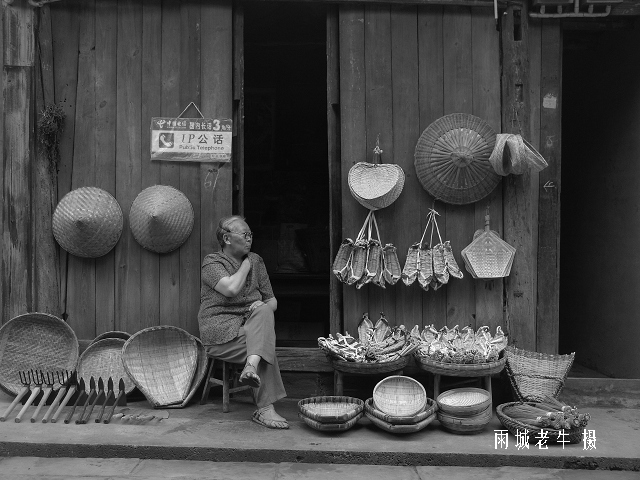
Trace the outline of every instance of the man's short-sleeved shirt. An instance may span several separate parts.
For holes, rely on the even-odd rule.
[[[237,296],[230,298],[225,296],[215,290],[215,286],[222,278],[230,276],[237,272],[242,264],[220,251],[206,256],[201,267],[201,302],[198,317],[201,341],[206,345],[214,345],[229,342],[237,336],[240,328],[248,316],[250,305],[258,300],[265,302],[274,297],[270,281],[263,259],[257,254],[251,252],[247,255],[252,265],[244,286]]]

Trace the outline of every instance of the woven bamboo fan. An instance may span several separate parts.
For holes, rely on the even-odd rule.
[[[416,145],[414,163],[418,179],[424,188],[435,198],[451,204],[466,204],[475,202],[487,196],[499,184],[500,178],[489,162],[489,158],[494,148],[496,135],[492,128],[483,120],[472,115],[461,113],[455,113],[441,117],[424,130]]]
[[[177,327],[169,326],[158,326],[144,329],[133,335],[123,346],[123,363],[126,371],[139,389],[154,407],[166,406],[183,403],[189,394],[198,365],[198,346],[195,338],[187,332]]]
[[[379,146],[379,138],[377,144],[374,150],[374,163],[362,162],[358,162],[350,168],[348,176],[348,182],[349,188],[354,198],[362,205],[371,210],[375,210],[386,207],[393,203],[398,197],[402,191],[405,180],[405,173],[399,165],[381,163],[381,155],[382,151]]]
[[[104,190],[96,187],[81,187],[70,192],[63,197],[57,205],[52,218],[52,228],[54,237],[63,249],[72,254],[80,257],[91,258],[101,257],[110,251],[117,243],[121,235],[123,227],[123,216],[120,206],[114,197]]]
[[[105,382],[110,376],[114,381],[116,385],[121,377],[125,385],[125,394],[131,393],[135,387],[135,385],[125,370],[123,365],[122,356],[122,349],[126,341],[121,338],[105,338],[93,343],[82,353],[78,362],[78,378],[85,378],[85,385],[89,385],[89,380],[92,376],[96,379],[101,377]]]
[[[183,193],[170,186],[156,185],[147,188],[138,194],[131,207],[129,217],[131,231],[137,242],[146,249],[158,253],[166,253],[174,250],[183,244],[191,234],[194,223],[194,212],[191,203]]]
[[[474,235],[473,241],[465,248],[461,252],[467,271],[475,278],[489,279],[509,276],[515,255],[516,249],[500,238],[498,233],[490,229],[490,221],[489,208],[485,216],[485,226],[484,230],[478,230]]]

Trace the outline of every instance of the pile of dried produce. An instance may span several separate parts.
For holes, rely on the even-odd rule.
[[[408,286],[414,283],[417,278],[420,287],[427,291],[431,288],[436,290],[449,281],[450,277],[461,279],[463,275],[454,257],[450,241],[442,241],[435,216],[439,214],[432,208],[427,217],[427,224],[420,241],[409,247],[405,264],[401,276],[404,283]],[[432,247],[434,226],[437,231],[440,243]],[[425,235],[430,224],[431,225],[431,233],[428,247],[425,242]]]
[[[355,285],[358,289],[368,283],[372,283],[385,289],[385,283],[393,285],[400,279],[401,269],[397,255],[397,248],[392,244],[387,244],[383,247],[381,242],[374,211],[370,210],[360,231],[355,242],[349,238],[345,239],[340,246],[333,264],[332,270],[335,276],[342,282],[348,285]],[[372,229],[374,225],[378,239],[372,237]]]
[[[446,326],[438,330],[432,325],[428,325],[420,332],[417,326],[410,332],[410,336],[420,340],[420,347],[415,351],[415,355],[429,358],[433,360],[445,363],[457,363],[462,364],[483,363],[497,361],[507,344],[508,338],[503,332],[500,326],[496,327],[496,335],[492,336],[487,326],[480,327],[476,332],[469,326],[465,326],[460,330],[457,325],[450,329]]]
[[[419,340],[408,334],[404,325],[390,327],[383,313],[374,326],[366,312],[358,326],[358,339],[351,336],[347,331],[344,335],[337,333],[335,339],[331,334],[327,337],[318,337],[318,346],[331,358],[353,362],[362,362],[377,363],[393,361],[412,353],[420,346]]]
[[[542,428],[548,428],[558,430],[571,430],[586,427],[590,418],[590,414],[578,412],[577,408],[566,405],[546,394],[543,402],[535,402],[535,404],[517,404],[508,406],[503,409],[503,413],[513,419],[533,427]]]

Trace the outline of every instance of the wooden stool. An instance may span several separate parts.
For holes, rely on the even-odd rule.
[[[238,380],[241,370],[239,372],[240,365],[227,362],[218,359],[222,364],[222,380],[214,377],[215,365],[216,359],[213,357],[209,357],[209,365],[206,377],[206,380],[201,399],[200,404],[206,404],[211,386],[222,386],[223,390],[223,412],[228,414],[229,408],[230,394],[250,389],[252,388],[248,385],[242,386],[238,386]]]

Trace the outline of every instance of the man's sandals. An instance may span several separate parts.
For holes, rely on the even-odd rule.
[[[270,405],[265,407],[260,408],[253,413],[252,417],[252,421],[253,421],[268,428],[277,429],[288,429],[289,425],[286,420],[275,412],[273,405]]]
[[[256,388],[260,387],[260,378],[257,373],[256,366],[250,363],[246,363],[242,371],[238,382],[242,385],[247,385]]]

